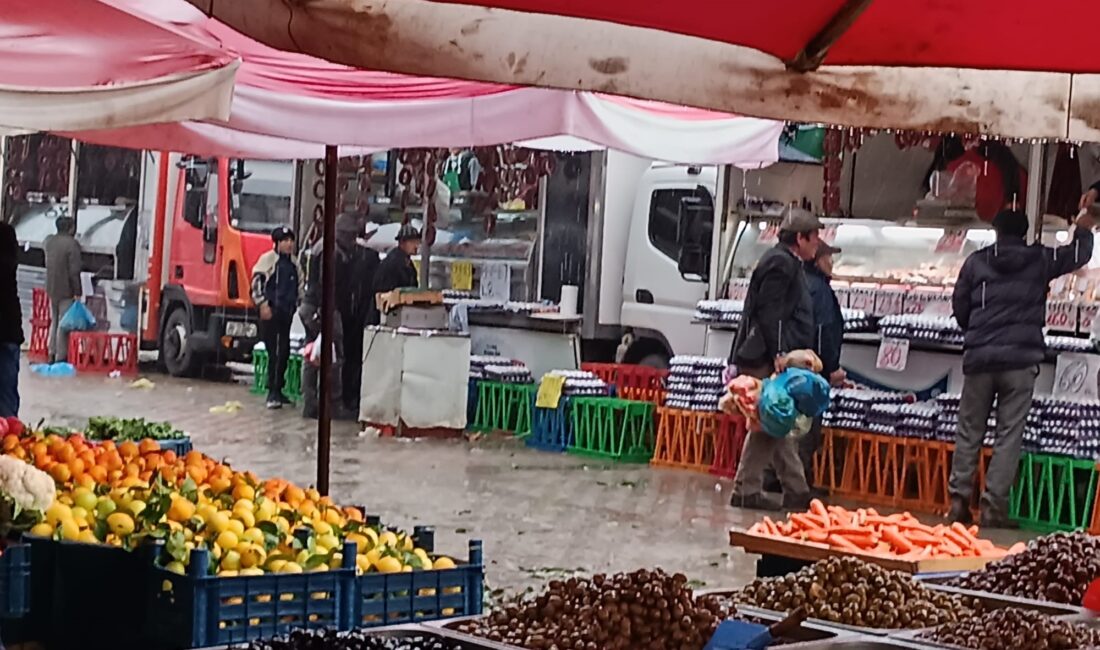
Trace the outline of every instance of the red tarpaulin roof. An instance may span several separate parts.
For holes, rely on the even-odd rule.
[[[135,15],[125,10],[92,0],[4,0],[0,15],[0,130],[68,130],[205,118],[222,119],[228,117],[236,57],[213,41],[202,39],[166,24]]]
[[[522,87],[357,69],[308,56],[274,50],[202,14],[182,0],[159,0],[155,5],[135,0],[105,0],[156,20],[166,21],[200,41],[217,43],[226,52],[241,59],[229,123],[194,122],[75,134],[81,139],[102,144],[248,157],[320,157],[324,143],[371,150],[401,147],[484,145],[539,140],[538,145],[553,147],[562,144],[609,147],[652,158],[699,163],[765,164],[777,160],[780,123],[696,109],[561,90]],[[585,142],[543,139],[560,135],[572,136]]]
[[[1100,140],[1100,59],[1089,50],[1100,20],[1100,2],[1082,0],[1042,3],[1020,0],[843,0],[744,2],[689,0],[680,3],[560,0],[403,0],[397,4],[338,0],[304,5],[276,0],[236,0],[232,3],[190,0],[224,22],[278,48],[305,52],[331,60],[414,74],[430,74],[497,82],[600,91],[764,117],[867,126],[989,133],[1008,136]]]

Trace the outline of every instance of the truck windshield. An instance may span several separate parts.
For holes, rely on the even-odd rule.
[[[291,225],[292,194],[294,167],[292,161],[260,161],[254,160],[238,161],[231,161],[232,203],[230,217],[232,225],[242,231],[266,233],[281,225]]]

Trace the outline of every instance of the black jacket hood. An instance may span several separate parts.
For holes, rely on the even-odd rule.
[[[1021,238],[1001,238],[993,245],[988,247],[986,251],[988,262],[993,269],[999,273],[1006,274],[1016,273],[1028,267],[1042,264],[1042,257],[1045,250],[1040,246],[1029,246]]]

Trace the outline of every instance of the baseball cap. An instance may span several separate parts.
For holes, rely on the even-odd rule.
[[[295,234],[293,230],[284,226],[275,227],[271,232],[272,241],[276,244],[287,239],[295,239]]]
[[[815,254],[815,260],[827,255],[833,255],[841,253],[842,249],[823,241],[821,241]]]
[[[816,216],[808,210],[795,206],[789,206],[783,210],[780,230],[799,233],[808,233],[822,228],[822,225]]]

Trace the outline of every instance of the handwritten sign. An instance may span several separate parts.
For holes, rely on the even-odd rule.
[[[965,244],[967,233],[967,229],[951,228],[947,228],[937,242],[935,247],[934,252],[938,254],[957,254],[961,253]]]
[[[1079,331],[1082,333],[1091,333],[1097,322],[1098,314],[1100,314],[1100,306],[1093,304],[1079,306]]]
[[[740,278],[738,279],[731,280],[729,290],[729,299],[736,300],[743,300],[747,297],[749,286],[749,278]]]
[[[536,407],[540,408],[555,409],[558,407],[564,387],[565,377],[560,375],[548,374],[542,377],[536,397]]]
[[[883,338],[879,348],[876,363],[876,368],[890,371],[901,372],[906,369],[909,350],[909,340],[905,339],[889,338]]]
[[[873,315],[880,316],[887,316],[898,315],[903,314],[905,293],[899,290],[886,289],[875,292]]]
[[[1047,327],[1052,330],[1066,332],[1075,332],[1077,324],[1076,305],[1067,301],[1054,301],[1047,304],[1046,321]]]
[[[1092,354],[1064,353],[1058,355],[1055,372],[1054,393],[1060,397],[1067,397],[1071,399],[1096,400],[1100,394],[1100,387],[1098,387],[1098,376],[1100,376],[1100,356]]]
[[[849,294],[849,306],[851,309],[860,310],[870,313],[874,311],[875,301],[875,291],[871,289],[861,288],[851,288]]]
[[[458,291],[468,291],[472,290],[473,284],[473,271],[472,264],[467,261],[456,261],[451,264],[451,288]]]
[[[496,302],[506,302],[510,300],[511,278],[511,270],[508,265],[500,263],[487,263],[481,268],[480,281],[480,297],[484,300]]]

